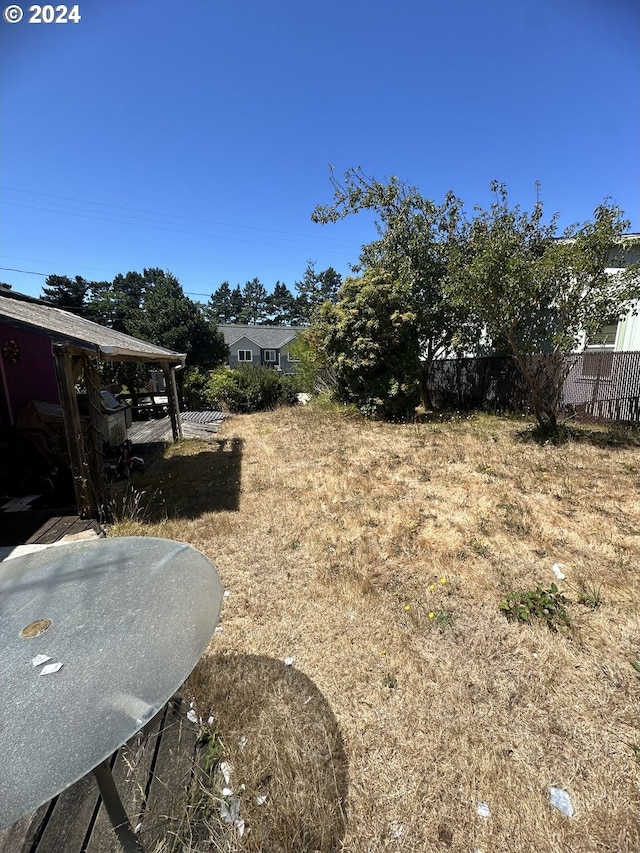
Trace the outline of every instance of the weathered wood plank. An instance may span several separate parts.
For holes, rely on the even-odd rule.
[[[169,443],[171,440],[171,426],[169,418],[167,417],[158,420],[142,421],[133,423],[128,431],[128,435],[133,444],[159,443],[164,442]]]
[[[178,839],[188,833],[187,825],[196,753],[197,730],[186,718],[187,707],[177,696],[169,704],[165,716],[144,740],[139,734],[119,751],[113,764],[113,776],[125,810],[134,829],[141,823],[141,840],[145,849],[156,853],[169,853],[182,849]],[[0,833],[0,852],[5,853],[121,853],[119,842],[100,799],[97,783],[91,772],[52,801]]]
[[[46,822],[51,803],[47,803],[35,811],[0,832],[0,852],[5,853],[31,853],[33,847],[40,835]]]
[[[158,727],[149,733],[147,737],[139,735],[119,750],[112,771],[115,783],[134,832],[141,820],[146,801],[146,793],[155,751],[160,736],[159,727],[162,721],[158,721]],[[101,806],[90,837],[85,853],[121,853],[121,849],[115,832],[104,807]]]
[[[38,537],[38,544],[50,544],[57,541],[62,538],[65,534],[69,532],[69,528],[74,524],[78,517],[74,515],[68,515],[66,516],[60,516],[52,519],[53,524]],[[26,544],[34,544],[30,542]]]
[[[142,821],[141,840],[144,848],[162,853],[169,853],[182,849],[181,838],[185,836],[195,748],[197,733],[193,724],[186,720],[186,705],[176,700],[171,701],[163,728],[161,745],[153,771],[146,808]]]
[[[37,847],[38,853],[80,853],[91,821],[99,801],[99,791],[93,775],[89,774],[59,795],[52,810]]]

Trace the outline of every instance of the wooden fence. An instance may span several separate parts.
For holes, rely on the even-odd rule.
[[[640,352],[615,352],[600,350],[591,350],[580,354],[567,356],[567,375],[562,389],[561,406],[565,413],[580,418],[636,425],[640,423]],[[530,410],[530,395],[526,384],[515,361],[509,355],[477,358],[442,360],[434,362],[429,379],[429,389],[435,404],[465,408],[479,408],[495,411],[525,412]]]

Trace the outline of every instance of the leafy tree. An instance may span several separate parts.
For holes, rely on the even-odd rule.
[[[267,298],[266,310],[268,322],[277,325],[291,325],[296,316],[296,299],[285,284],[277,281],[272,292]]]
[[[560,396],[567,369],[566,355],[578,347],[583,335],[595,332],[609,315],[620,313],[628,299],[638,295],[637,274],[608,274],[605,270],[611,263],[611,254],[624,244],[623,231],[628,225],[618,208],[606,202],[595,209],[594,221],[568,229],[561,239],[556,239],[557,214],[544,224],[542,203],[538,200],[531,213],[509,206],[506,187],[494,181],[491,188],[496,198],[488,211],[477,208],[474,218],[461,222],[459,250],[452,260],[449,292],[455,303],[471,309],[491,340],[503,342],[513,355],[531,391],[532,408],[541,429],[556,431]]]
[[[295,283],[298,301],[298,314],[303,324],[311,323],[315,311],[326,301],[335,303],[342,280],[340,275],[331,267],[319,273],[315,272],[315,262],[309,260],[302,281]]]
[[[297,360],[295,374],[300,391],[312,393],[333,393],[336,387],[336,378],[332,360],[324,348],[323,327],[319,324],[315,324],[298,333],[295,340],[291,344],[289,350],[291,356]]]
[[[346,172],[344,185],[340,184],[331,172],[330,178],[334,191],[334,202],[327,206],[317,205],[312,215],[313,222],[330,223],[365,210],[377,214],[376,227],[380,238],[362,247],[359,270],[379,269],[389,273],[393,279],[404,287],[411,311],[415,316],[414,325],[422,360],[421,387],[424,403],[430,406],[427,384],[428,374],[434,358],[449,349],[458,347],[478,335],[473,319],[462,303],[452,301],[445,287],[450,252],[458,237],[457,223],[463,203],[449,192],[441,205],[423,197],[416,188],[405,184],[395,177],[383,183],[365,175],[360,168],[351,169]]]
[[[419,400],[419,375],[420,365],[415,313],[411,309],[411,294],[407,285],[397,282],[387,271],[369,269],[359,278],[348,277],[342,285],[336,305],[326,302],[319,309],[314,327],[320,337],[322,350],[326,353],[335,372],[337,393],[340,401],[356,404],[367,417],[401,419],[413,413]]]
[[[157,268],[144,270],[145,289],[141,307],[141,313],[136,319],[138,337],[169,349],[187,354],[187,365],[207,369],[213,368],[221,363],[228,353],[223,337],[214,326],[207,321],[201,307],[185,296],[182,287],[176,277]]]

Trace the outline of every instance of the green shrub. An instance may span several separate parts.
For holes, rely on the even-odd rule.
[[[213,372],[210,377],[207,390],[210,399],[218,405],[225,404],[232,413],[248,413],[272,408],[279,404],[294,404],[297,400],[297,393],[294,380],[280,374],[269,368],[247,366],[231,370],[223,369]]]
[[[208,373],[200,370],[196,367],[190,367],[185,370],[182,386],[183,409],[190,411],[199,411],[207,409],[211,404],[208,391]]]

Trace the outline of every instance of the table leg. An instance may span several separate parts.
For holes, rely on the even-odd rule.
[[[124,853],[144,853],[142,846],[134,833],[117,790],[108,760],[105,760],[93,770],[105,808],[120,842]]]

